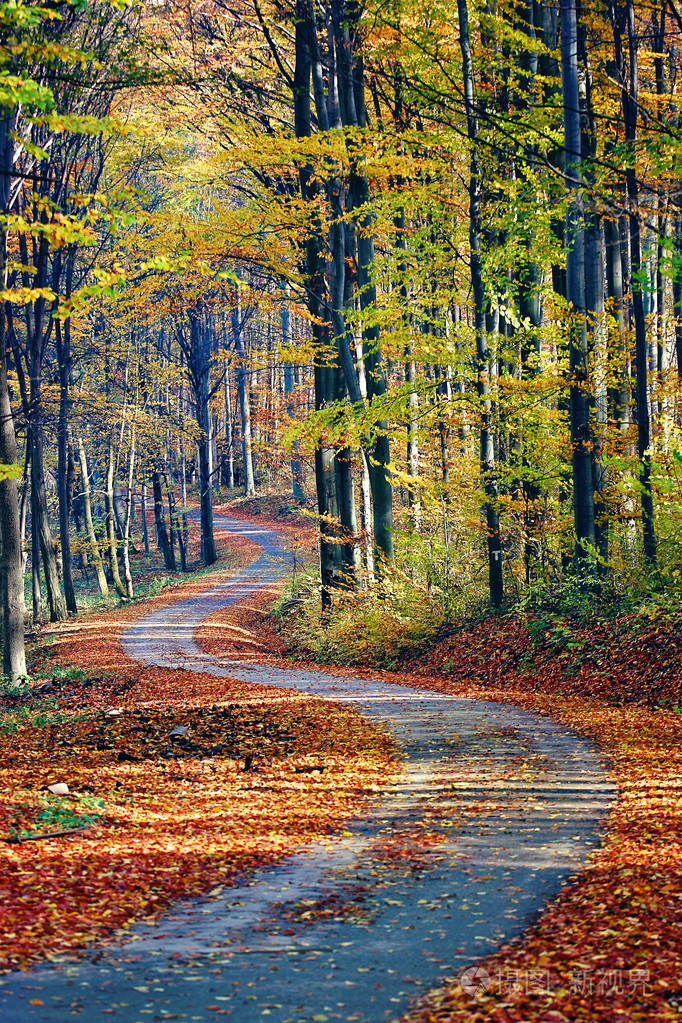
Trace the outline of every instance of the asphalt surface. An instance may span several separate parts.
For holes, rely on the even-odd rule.
[[[615,791],[593,746],[551,719],[491,702],[444,697],[423,689],[217,658],[201,653],[193,639],[195,626],[218,608],[244,599],[290,570],[279,534],[240,521],[216,517],[216,525],[247,536],[262,546],[262,558],[242,574],[191,599],[151,613],[137,621],[124,636],[125,652],[140,662],[250,681],[346,702],[391,731],[406,757],[404,774],[374,809],[323,846],[308,847],[280,864],[254,873],[219,897],[178,907],[155,925],[132,928],[127,944],[103,948],[48,967],[7,975],[0,983],[0,1022],[81,1020],[91,1022],[144,1023],[151,1020],[208,1021],[225,1014],[238,1023],[305,1023],[337,1020],[376,1023],[398,1019],[414,999],[447,977],[456,976],[526,928],[596,844]],[[483,974],[473,982],[495,983]]]

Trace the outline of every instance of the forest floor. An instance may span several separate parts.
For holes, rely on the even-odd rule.
[[[682,614],[658,615],[652,620],[643,612],[589,624],[510,615],[459,631],[435,645],[407,668],[415,682],[443,692],[507,702],[553,717],[598,745],[620,790],[603,843],[576,878],[516,945],[502,948],[480,964],[488,978],[473,1002],[457,982],[442,990],[411,1018],[421,1023],[499,1021],[650,1020],[676,1018],[682,1010],[682,984],[678,955],[682,944],[682,666],[679,659]]]
[[[5,925],[0,931],[0,971],[20,967],[124,934],[134,921],[151,920],[178,900],[219,890],[245,872],[283,857],[302,844],[318,841],[371,802],[400,765],[389,740],[350,708],[324,707],[324,729],[320,729],[320,701],[274,698],[271,688],[175,670],[144,667],[125,656],[120,637],[136,618],[199,592],[252,563],[261,551],[248,539],[216,533],[222,562],[213,572],[199,572],[149,598],[113,610],[94,612],[62,624],[43,628],[31,651],[34,685],[26,694],[0,697],[0,775],[5,795],[0,807],[0,892]],[[335,759],[334,783],[322,785],[302,768],[317,757],[323,741],[325,757]],[[259,786],[252,785],[251,762],[257,759]],[[158,565],[147,581],[166,582]],[[190,726],[191,744],[173,730]],[[68,794],[49,791],[53,785],[68,785]]]
[[[679,950],[682,946],[682,666],[680,655],[682,613],[642,610],[603,620],[571,619],[571,615],[510,613],[468,623],[406,657],[398,667],[402,682],[447,694],[504,702],[552,717],[597,744],[620,791],[601,847],[522,939],[483,960],[475,998],[457,980],[430,996],[410,1018],[415,1023],[500,1023],[674,1019],[682,1013],[682,980],[679,969]],[[242,613],[240,627],[255,632],[269,656],[287,656],[311,667],[311,652],[292,638],[291,622],[267,615],[264,605]],[[240,649],[221,638],[221,613],[205,621],[198,636],[201,647],[215,654]],[[376,679],[378,672],[368,664],[363,673]]]
[[[3,844],[3,909],[17,924],[0,938],[0,963],[9,968],[113,935],[140,918],[152,917],[176,899],[214,889],[248,868],[275,858],[329,830],[357,808],[357,793],[370,801],[381,775],[396,766],[391,749],[355,713],[341,714],[334,730],[341,760],[351,744],[347,782],[311,815],[309,793],[287,789],[285,751],[304,759],[314,752],[319,721],[304,702],[284,709],[238,682],[233,691],[213,678],[142,668],[123,659],[119,636],[128,623],[151,606],[147,602],[57,628],[43,655],[52,667],[52,688],[14,705],[5,701],[0,722],[0,770],[10,795],[0,811],[2,836],[59,828],[89,817],[90,828],[67,839]],[[591,624],[512,614],[469,624],[400,664],[401,682],[450,694],[509,703],[551,716],[598,744],[621,791],[601,847],[521,939],[481,961],[475,996],[464,990],[458,979],[429,996],[410,1018],[418,1023],[675,1019],[682,1004],[678,951],[682,944],[682,670],[678,658],[682,616],[635,614]],[[264,595],[240,610],[226,641],[221,612],[206,621],[198,634],[199,644],[210,652],[264,660],[293,654],[288,633],[269,612]],[[244,795],[249,737],[266,731],[272,744],[271,768],[285,799],[263,805],[254,791],[241,801],[245,818],[225,837],[217,805],[228,793]],[[232,746],[213,757],[210,778],[197,777],[170,748],[168,735],[191,707],[211,749],[215,747],[217,705],[228,701]],[[283,530],[303,551],[313,534],[273,506],[253,520]],[[178,812],[178,798],[190,801],[193,821],[206,818],[206,828],[190,849],[185,844],[187,816]],[[230,543],[233,570],[252,561],[255,553],[244,540]],[[153,599],[160,606],[207,584],[205,576]],[[69,782],[70,796],[52,796],[44,787],[57,781]],[[242,824],[260,814],[263,823],[249,842]],[[240,504],[228,511],[246,518],[260,510]],[[268,835],[268,820],[277,820],[277,841]],[[396,681],[396,674],[371,670],[371,675]],[[74,664],[88,667],[85,677],[68,670]],[[358,774],[357,748],[368,751]],[[129,725],[111,710],[128,709]],[[141,839],[150,851],[140,856]]]

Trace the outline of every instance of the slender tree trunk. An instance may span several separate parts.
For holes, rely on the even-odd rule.
[[[416,366],[412,343],[405,345],[405,381],[409,388],[407,396],[406,452],[407,474],[411,482],[408,488],[408,501],[412,528],[418,532],[421,524],[421,505],[419,489],[419,445],[418,436],[419,414],[419,398],[416,388]],[[406,278],[407,272],[404,257],[399,263],[398,270],[401,277],[400,291],[404,309],[403,315],[407,326],[410,319],[409,309],[410,300]],[[406,247],[405,236],[405,211],[401,206],[394,221],[396,232],[396,248],[403,253]],[[402,93],[396,86],[396,100],[400,102]]]
[[[58,448],[58,467],[57,476],[62,572],[66,605],[68,612],[72,614],[78,613],[72,575],[72,561],[70,541],[70,507],[68,487],[68,438],[69,382],[71,368],[70,317],[62,324],[57,320],[55,324],[56,342],[59,370],[60,397],[57,434]],[[68,252],[67,259],[65,296],[68,300],[71,294],[74,253]]]
[[[188,519],[186,510],[187,506],[186,460],[181,431],[180,436],[180,474],[182,511],[181,516],[181,528],[182,542],[186,552],[189,544],[189,538]]]
[[[375,582],[374,559],[374,547],[372,527],[371,487],[367,456],[365,452],[361,450],[362,467],[361,482],[362,504],[362,524],[365,542],[365,562],[368,582],[370,586]]]
[[[682,270],[677,268],[673,278],[673,300],[675,331],[675,347],[678,381],[682,382]],[[682,217],[678,217],[676,223],[675,238],[676,254],[679,258],[682,253]]]
[[[206,320],[201,302],[194,308],[189,310],[190,332],[190,342],[184,346],[195,405],[195,412],[199,433],[197,444],[199,471],[201,537],[201,556],[205,565],[213,565],[217,559],[213,528],[213,511],[212,444],[212,431],[210,405],[210,383],[212,343],[211,322]],[[171,548],[175,529],[171,521]]]
[[[626,140],[633,156],[628,161],[625,173],[630,245],[630,274],[635,341],[637,430],[644,556],[649,565],[656,565],[656,543],[651,475],[651,439],[648,386],[648,359],[644,302],[639,214],[639,189],[634,159],[637,136],[638,106],[638,59],[633,0],[628,0],[624,13],[627,27],[629,67],[626,71],[621,34],[622,15],[612,4],[611,9],[617,67],[621,86],[621,100],[624,118]]]
[[[594,347],[597,357],[598,375],[595,381],[594,408],[594,439],[592,465],[595,545],[600,559],[597,566],[599,574],[604,575],[609,552],[609,509],[606,496],[607,480],[607,471],[603,461],[608,419],[606,376],[607,349],[604,301],[604,264],[601,237],[601,223],[598,215],[593,212],[587,217],[585,235],[585,290],[589,327],[596,342]]]
[[[27,673],[24,632],[24,585],[18,483],[15,472],[18,456],[14,422],[7,376],[7,351],[5,305],[4,301],[0,305],[0,462],[5,468],[0,481],[0,596],[2,603],[3,675],[16,685]],[[13,133],[15,124],[14,111],[5,106],[0,114],[0,210],[3,215],[9,214],[10,174],[14,160],[14,148]],[[6,287],[6,262],[7,240],[4,227],[0,225],[0,283]]]
[[[292,478],[292,492],[295,499],[303,502],[306,499],[302,484],[302,466],[298,451],[298,443],[293,443],[291,450],[291,457],[290,461]],[[295,411],[291,396],[294,390],[294,366],[287,358],[284,363],[284,391],[287,414],[291,419]],[[287,285],[285,289],[285,296],[280,313],[282,332],[282,345],[285,353],[291,344],[290,313],[288,302],[288,296],[289,290]]]
[[[109,442],[109,453],[106,483],[106,532],[108,544],[110,570],[116,591],[123,598],[127,598],[127,593],[120,576],[118,560],[118,546],[116,532],[114,504],[114,480],[115,458],[115,447],[112,430]]]
[[[627,360],[627,338],[621,240],[619,222],[613,218],[605,218],[604,223],[607,293],[611,301],[611,309],[615,324],[615,337],[613,342],[609,344],[609,356],[611,364],[609,376],[613,382],[609,389],[609,419],[622,430],[627,426],[630,395],[628,383]]]
[[[235,484],[234,473],[234,437],[230,379],[230,366],[227,362],[225,366],[224,387],[226,425],[226,449],[227,471],[227,486],[230,490],[234,489]]]
[[[354,218],[357,250],[357,277],[360,307],[363,317],[363,335],[369,403],[384,396],[387,387],[380,345],[380,330],[373,320],[377,305],[374,239],[368,180],[359,160],[352,132],[346,136],[350,164],[349,191],[353,208],[357,211]],[[361,6],[342,0],[332,0],[332,14],[336,44],[340,112],[343,125],[352,128],[363,128],[367,124],[363,101],[364,83],[361,55],[353,50],[354,42],[361,38],[357,23]],[[370,468],[373,502],[374,536],[379,562],[393,562],[393,492],[390,471],[390,450],[387,420],[381,420],[376,424]],[[354,395],[349,386],[351,401]]]
[[[142,522],[143,545],[146,559],[150,557],[149,535],[147,520],[147,486],[146,481],[143,480],[141,487],[141,508],[140,510]]]
[[[308,307],[312,318],[314,390],[315,410],[321,410],[327,403],[329,389],[327,385],[329,374],[323,364],[327,338],[326,331],[322,324],[324,319],[325,291],[322,228],[318,218],[315,232],[311,232],[306,243],[306,266]],[[333,451],[321,440],[315,449],[315,479],[319,524],[319,551],[322,615],[327,615],[331,605],[331,592],[334,585],[334,563],[335,549],[331,539],[330,523],[336,512],[334,484]],[[293,89],[296,138],[308,138],[311,134],[311,53],[310,5],[307,0],[296,0],[295,45],[295,63]],[[302,200],[316,213],[319,186],[314,182],[312,166],[302,165],[299,169],[299,181]]]
[[[584,214],[581,175],[581,154],[582,150],[578,64],[578,36],[575,0],[561,0],[561,53],[563,96],[565,166],[568,194],[565,237],[567,253],[566,284],[569,313],[570,405],[575,530],[576,534],[576,568],[580,579],[591,573],[592,551],[595,542],[592,464],[592,441],[590,417],[590,397],[588,392],[587,337],[585,313],[585,259]]]
[[[32,305],[33,313],[28,333],[30,392],[31,480],[33,494],[32,507],[33,515],[32,528],[36,531],[39,542],[51,621],[63,620],[68,614],[61,590],[52,535],[49,522],[44,474],[42,404],[42,381],[45,309],[45,297],[39,296]],[[45,236],[38,242],[36,283],[41,287],[47,287],[48,242]]]
[[[127,488],[127,497],[123,533],[122,549],[126,595],[131,600],[134,595],[134,589],[129,555],[131,522],[134,497],[133,493],[135,458],[136,431],[134,425],[131,429],[130,449]]]
[[[250,396],[247,374],[247,355],[244,343],[241,319],[241,306],[238,289],[237,304],[232,314],[233,332],[237,362],[237,383],[241,417],[242,439],[242,454],[245,496],[250,497],[255,495],[254,469],[253,464]]]
[[[447,389],[447,384],[440,366],[436,364],[433,368],[437,384],[434,397],[439,411],[437,426],[439,439],[441,468],[441,478],[444,486],[443,491],[443,498],[447,505],[450,500],[450,430],[442,410],[447,407],[449,401]]]
[[[39,412],[39,405],[35,405],[36,412],[32,427],[32,441],[33,445],[31,467],[32,486],[35,494],[35,508],[38,519],[33,528],[37,528],[51,621],[63,620],[67,615],[66,605],[61,590],[48,514],[43,465],[43,440]]]
[[[22,576],[25,576],[28,562],[28,553],[26,541],[28,511],[30,504],[30,440],[28,434],[30,429],[27,429],[26,448],[26,452],[22,477],[20,497],[20,535],[22,554],[22,559],[21,563],[22,571]]]
[[[101,595],[107,596],[109,591],[100,553],[99,546],[93,525],[91,495],[87,460],[83,438],[79,436],[77,440],[81,472],[84,519],[92,556],[92,561],[96,574]]]
[[[180,571],[184,573],[187,569],[186,552],[181,531],[178,520],[178,516],[175,503],[175,497],[171,483],[170,478],[166,478],[169,510],[170,532],[170,538],[171,550],[174,550],[174,538],[177,538],[180,561]]]
[[[154,513],[157,539],[159,548],[163,556],[166,570],[175,572],[177,570],[173,551],[171,546],[166,528],[163,501],[163,496],[160,475],[155,465],[151,472],[154,506]]]
[[[498,503],[498,488],[495,467],[494,437],[491,420],[490,375],[490,359],[485,321],[485,296],[481,247],[481,204],[482,188],[478,149],[478,122],[475,104],[474,73],[469,34],[467,0],[458,0],[459,36],[463,62],[464,91],[470,154],[469,213],[470,268],[474,303],[474,325],[476,338],[477,390],[481,407],[480,464],[485,496],[484,510],[487,536],[490,599],[493,606],[499,606],[503,599],[503,572]]]
[[[206,565],[213,565],[217,559],[213,529],[212,483],[210,461],[210,434],[208,384],[207,375],[203,375],[201,381],[201,398],[198,404],[197,413],[201,434],[198,441],[199,455],[200,514],[201,520],[201,547],[202,559]]]
[[[31,560],[32,582],[32,618],[34,625],[40,623],[43,617],[41,584],[40,539],[39,535],[37,499],[31,484],[30,502],[31,508]]]
[[[584,245],[586,330],[589,338],[588,349],[594,353],[593,404],[593,422],[592,475],[595,543],[598,554],[597,571],[602,576],[606,574],[609,549],[609,510],[606,496],[607,472],[603,461],[608,420],[607,375],[607,342],[604,299],[605,283],[604,254],[602,240],[602,217],[598,210],[591,208],[586,211],[584,227]],[[582,73],[585,115],[583,121],[581,137],[584,156],[587,161],[586,179],[588,188],[594,190],[594,174],[592,168],[598,152],[598,128],[593,106],[593,83],[589,51],[583,27],[579,25],[579,46],[583,67]]]

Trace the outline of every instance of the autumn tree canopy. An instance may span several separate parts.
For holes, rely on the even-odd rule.
[[[197,500],[205,564],[216,560],[211,511],[215,493],[281,489],[307,504],[319,528],[319,573],[315,591],[325,616],[352,593],[411,593],[434,621],[478,600],[500,605],[549,587],[605,594],[680,586],[682,295],[678,72],[681,26],[675,5],[543,3],[357,3],[353,0],[205,0],[185,3],[76,0],[44,5],[0,3],[0,70],[3,263],[0,514],[6,675],[21,676],[24,576],[29,572],[33,618],[77,613],[79,588],[133,597],[135,555],[158,546],[168,572],[189,567],[187,514]]]

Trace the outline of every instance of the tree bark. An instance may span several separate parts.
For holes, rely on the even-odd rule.
[[[491,604],[496,607],[504,601],[503,572],[498,503],[498,488],[495,465],[494,436],[491,423],[490,364],[485,318],[485,295],[481,246],[481,201],[482,191],[479,155],[478,121],[475,106],[474,73],[469,34],[467,0],[458,0],[459,36],[463,62],[464,93],[470,151],[469,214],[470,266],[474,305],[474,324],[476,340],[477,386],[481,417],[480,440],[480,466],[485,496],[484,511],[487,535],[489,591]]]
[[[91,495],[89,479],[89,472],[83,438],[78,436],[78,448],[81,473],[84,519],[92,556],[92,561],[96,574],[101,595],[107,596],[109,591],[100,553],[99,546],[93,525]]]
[[[171,546],[166,528],[164,513],[163,496],[160,475],[155,465],[151,472],[154,506],[155,525],[158,545],[163,557],[166,570],[175,572],[177,570],[173,550]]]
[[[141,487],[141,508],[140,510],[142,522],[143,543],[145,558],[150,558],[149,534],[147,520],[147,482],[143,480]]]
[[[641,241],[639,217],[639,192],[634,155],[637,137],[638,107],[638,57],[633,0],[627,0],[625,11],[619,11],[613,3],[611,11],[617,69],[619,73],[626,140],[631,152],[626,168],[625,176],[630,246],[630,275],[635,341],[636,385],[636,408],[644,558],[653,567],[657,559],[651,472],[652,459],[648,383],[648,358],[642,275]],[[629,67],[627,69],[622,46],[622,22],[625,17],[628,42]]]
[[[24,629],[24,585],[18,484],[16,470],[18,456],[13,413],[11,405],[7,373],[7,351],[5,305],[3,301],[0,305],[0,463],[4,467],[0,477],[0,594],[2,608],[3,675],[16,685],[27,674],[26,665]],[[6,106],[0,114],[0,212],[5,216],[9,213],[10,175],[14,160],[14,146],[13,133],[15,125],[14,111]],[[5,287],[6,271],[7,236],[4,226],[0,226],[0,281]]]
[[[46,340],[44,336],[45,308],[46,299],[40,295],[33,303],[27,321],[27,331],[30,389],[29,414],[31,445],[32,527],[38,539],[44,575],[51,621],[63,620],[67,615],[67,609],[61,590],[52,535],[49,522],[44,473],[42,403],[42,377],[44,348]],[[41,236],[37,243],[35,283],[40,288],[46,288],[48,281],[48,244],[46,236]]]
[[[237,361],[236,371],[239,403],[240,407],[242,440],[242,456],[245,496],[250,497],[255,495],[255,488],[252,445],[251,410],[249,388],[247,373],[247,356],[243,337],[240,292],[238,287],[237,292],[237,303],[232,312],[233,337]]]
[[[298,451],[298,443],[292,445],[290,462],[292,479],[292,491],[294,499],[302,502],[306,499],[302,484],[302,466]],[[280,314],[282,333],[282,345],[285,353],[291,344],[290,317],[290,311],[288,303],[289,286],[285,286],[285,299],[281,306]],[[294,380],[293,365],[287,358],[284,363],[284,394],[286,403],[287,415],[293,417],[295,410],[291,399],[294,389]]]
[[[230,490],[234,489],[235,484],[234,471],[234,441],[233,418],[230,381],[230,366],[227,361],[224,367],[224,391],[226,426],[226,451],[227,473],[226,485]]]
[[[69,381],[71,370],[71,325],[69,317],[62,326],[57,319],[55,326],[59,375],[60,395],[57,436],[58,444],[58,467],[57,476],[62,572],[66,607],[69,613],[78,614],[72,574],[72,561],[70,539],[70,506],[68,484],[68,446]],[[76,252],[68,251],[67,256],[65,291],[65,298],[69,300],[72,290],[73,264]]]
[[[326,406],[330,390],[328,383],[329,375],[324,364],[327,335],[324,325],[325,288],[323,250],[319,218],[306,242],[307,305],[312,318],[314,389],[314,405],[318,411]],[[334,562],[336,550],[333,541],[331,522],[336,513],[335,477],[333,465],[333,451],[321,440],[315,448],[315,479],[319,527],[319,552],[322,614],[326,616],[331,605],[331,592],[334,585]],[[294,94],[295,132],[298,139],[311,136],[311,114],[310,91],[311,86],[310,7],[308,0],[296,0]],[[318,185],[312,181],[312,167],[303,163],[299,168],[299,181],[302,200],[312,207],[318,200]]]
[[[584,213],[581,176],[581,156],[582,150],[578,63],[578,32],[575,0],[561,0],[561,55],[563,98],[565,169],[568,194],[565,236],[567,253],[566,288],[569,311],[570,410],[573,476],[574,518],[576,537],[576,571],[580,581],[591,574],[595,539],[592,463],[592,441],[590,415],[590,396],[588,392],[587,337],[585,310],[585,256]]]
[[[621,430],[627,425],[630,394],[628,385],[625,304],[620,226],[617,219],[610,217],[604,220],[607,293],[611,303],[611,310],[615,323],[615,344],[609,344],[609,355],[611,363],[610,378],[614,381],[609,390],[608,398],[609,406],[609,420],[616,424]]]
[[[130,561],[130,536],[133,502],[133,493],[136,433],[134,425],[131,430],[129,462],[127,488],[127,497],[123,532],[122,551],[126,596],[131,600],[134,596],[134,589]]]
[[[118,545],[116,531],[116,525],[114,505],[114,480],[115,458],[115,445],[112,431],[110,435],[109,446],[109,452],[106,482],[106,531],[109,555],[109,564],[115,589],[122,598],[127,598],[126,588],[121,580],[118,561]]]
[[[209,386],[210,371],[209,338],[200,309],[190,311],[190,326],[191,336],[189,354],[189,366],[195,394],[196,416],[200,432],[198,440],[201,537],[201,551],[202,559],[207,566],[214,564],[217,559],[213,529],[213,512],[212,493],[210,399]]]
[[[367,177],[362,169],[352,133],[345,135],[350,163],[349,191],[355,214],[357,257],[357,278],[360,307],[363,317],[363,338],[369,403],[376,399],[381,400],[386,392],[386,382],[380,344],[380,331],[374,319],[377,307],[374,240],[372,229],[372,216],[369,210],[370,193]],[[364,127],[366,121],[363,101],[364,83],[361,55],[353,50],[353,38],[359,38],[357,22],[361,7],[342,0],[332,0],[332,15],[336,45],[340,113],[343,124],[350,128]],[[390,449],[387,421],[382,419],[376,425],[370,469],[373,501],[374,534],[378,562],[393,562],[393,492],[390,473]],[[355,400],[349,385],[350,401]]]

